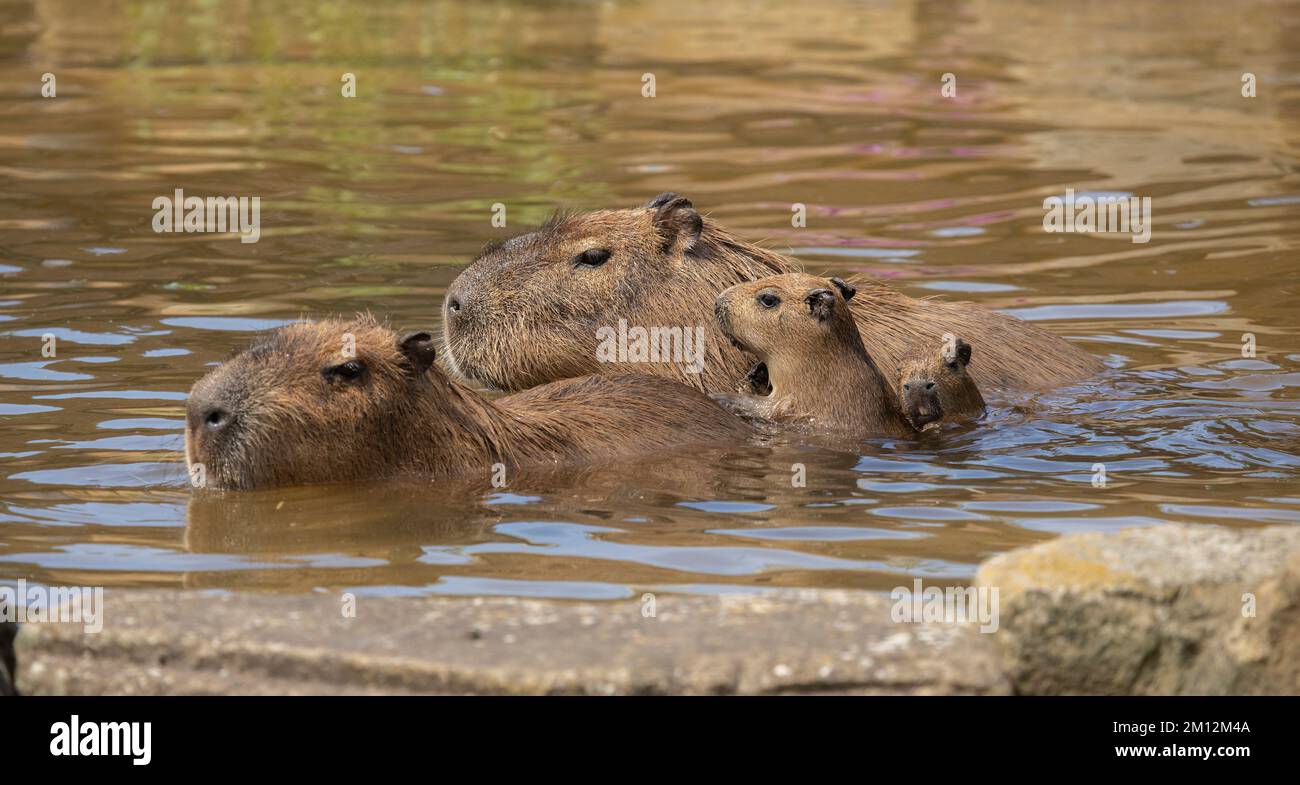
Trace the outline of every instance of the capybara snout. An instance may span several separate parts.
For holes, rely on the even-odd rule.
[[[229,428],[234,418],[229,404],[218,391],[211,389],[211,384],[207,389],[197,389],[187,398],[187,426],[193,433],[216,433]]]
[[[919,429],[928,424],[943,419],[944,413],[935,382],[920,378],[903,381],[900,403],[913,426]]]
[[[237,431],[239,419],[236,414],[238,401],[215,374],[211,374],[194,386],[186,401],[186,439],[187,451],[192,463],[196,460],[194,456],[199,454],[206,455],[219,449],[218,445],[224,440],[232,439]],[[212,461],[200,461],[206,465]]]
[[[938,348],[919,347],[899,370],[898,397],[904,414],[915,428],[919,429],[939,421],[953,422],[977,418],[985,412],[985,402],[977,385],[968,372],[972,357],[972,346],[966,341],[949,333],[944,335]]]

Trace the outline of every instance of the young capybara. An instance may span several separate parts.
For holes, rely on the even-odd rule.
[[[864,347],[849,306],[856,289],[838,278],[825,279],[801,273],[788,273],[730,287],[717,297],[714,309],[721,332],[742,349],[756,356],[766,369],[766,382],[772,390],[768,396],[740,396],[717,394],[721,401],[734,411],[767,420],[801,422],[818,429],[834,431],[860,438],[914,436],[915,431],[901,414],[892,385]],[[749,380],[762,375],[761,371],[750,371]]]
[[[193,476],[200,463],[208,486],[237,489],[402,477],[426,478],[481,472],[487,478],[497,463],[511,468],[601,461],[621,456],[663,451],[689,444],[743,440],[753,430],[699,392],[666,378],[647,374],[569,379],[491,401],[451,380],[435,364],[434,338],[423,331],[399,337],[367,315],[352,319],[292,324],[274,330],[202,378],[193,386],[187,404],[186,455]]]
[[[725,339],[708,319],[717,293],[736,284],[801,269],[795,260],[740,240],[718,224],[701,216],[687,198],[667,192],[639,208],[600,211],[557,217],[533,231],[488,248],[453,281],[444,302],[444,359],[451,370],[465,378],[496,389],[517,390],[567,377],[628,370],[599,360],[597,331],[625,322],[648,329],[701,326],[706,332],[702,372],[694,374],[684,362],[638,363],[635,369],[672,377],[709,392],[726,392],[753,362]],[[859,293],[851,307],[867,349],[882,367],[896,369],[916,346],[935,344],[946,331],[956,333],[981,346],[981,360],[972,372],[983,390],[1041,391],[1086,378],[1103,369],[1096,358],[1043,328],[971,303],[911,298],[878,281],[853,279]]]
[[[972,347],[967,341],[947,333],[939,350],[918,352],[899,369],[897,394],[903,412],[914,428],[921,429],[933,423],[966,421],[980,417],[985,413],[986,405],[978,387],[968,371],[972,354]]]

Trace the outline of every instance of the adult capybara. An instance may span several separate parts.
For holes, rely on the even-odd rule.
[[[403,477],[429,478],[478,472],[487,478],[497,463],[509,468],[601,461],[623,456],[669,450],[690,444],[742,440],[753,431],[703,394],[670,379],[644,374],[568,379],[491,402],[450,379],[435,366],[434,338],[421,331],[399,337],[367,315],[353,319],[291,324],[271,332],[194,384],[187,403],[186,454],[193,475],[199,463],[210,487],[243,488]]]
[[[898,398],[904,414],[915,428],[919,429],[936,422],[960,422],[978,418],[986,412],[986,404],[969,371],[972,354],[972,346],[960,338],[947,333],[941,346],[931,350],[917,352],[914,357],[904,363],[898,374]]]
[[[647,329],[701,327],[705,332],[702,373],[694,373],[690,362],[636,363],[636,369],[676,378],[708,392],[726,392],[753,362],[715,330],[710,319],[714,298],[726,287],[772,275],[801,270],[796,260],[740,240],[718,224],[701,216],[687,198],[666,192],[643,207],[559,216],[533,231],[486,249],[450,286],[444,304],[444,356],[450,369],[463,377],[496,389],[517,390],[567,377],[627,370],[626,364],[600,362],[598,331],[615,329],[621,321]],[[851,307],[867,349],[883,368],[896,368],[916,346],[935,344],[945,332],[957,333],[981,347],[981,360],[973,374],[983,390],[1043,390],[1087,378],[1103,368],[1097,359],[1043,328],[971,303],[911,298],[876,280],[854,279],[859,292]]]
[[[728,408],[766,420],[798,422],[860,438],[912,436],[915,432],[900,411],[891,378],[885,376],[864,347],[849,306],[856,289],[838,278],[825,279],[801,273],[788,273],[730,287],[716,297],[716,318],[723,334],[742,349],[756,356],[766,369],[766,380],[772,391],[768,396],[717,394]]]

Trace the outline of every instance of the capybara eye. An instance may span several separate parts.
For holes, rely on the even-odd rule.
[[[780,298],[775,294],[768,292],[764,292],[757,297],[758,302],[764,307],[769,309],[774,308],[781,303]]]
[[[332,378],[350,382],[355,380],[361,377],[365,370],[364,364],[357,360],[349,360],[349,361],[327,368],[323,372],[327,379]]]
[[[600,249],[592,249],[583,252],[575,257],[574,262],[574,267],[589,269],[598,267],[604,264],[609,259],[611,254],[608,250]]]
[[[947,368],[952,371],[958,371],[959,367],[958,362],[954,360],[947,363]]]

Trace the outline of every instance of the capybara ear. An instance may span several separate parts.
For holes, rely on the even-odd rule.
[[[959,337],[956,341],[956,350],[957,356],[963,365],[968,365],[971,359],[972,351],[971,345]]]
[[[674,200],[686,198],[674,192],[663,192],[644,205],[648,208],[653,208],[657,209]],[[687,199],[687,206],[692,206]]]
[[[943,362],[948,363],[959,362],[964,366],[969,364],[972,352],[971,345],[962,339],[954,337],[950,334],[944,334],[944,346],[942,354]]]
[[[845,301],[851,300],[856,293],[857,289],[840,278],[833,276],[830,280],[840,292]]]
[[[833,313],[836,297],[829,289],[817,289],[808,293],[806,299],[811,315],[820,321],[826,321]]]
[[[421,331],[406,333],[398,339],[398,348],[407,359],[412,368],[414,375],[419,376],[424,374],[432,365],[436,358],[435,342],[430,333]]]
[[[656,210],[653,220],[654,227],[662,237],[664,253],[683,253],[692,249],[698,240],[703,228],[703,219],[693,207],[692,202],[685,197],[670,192],[659,195],[646,206]]]

